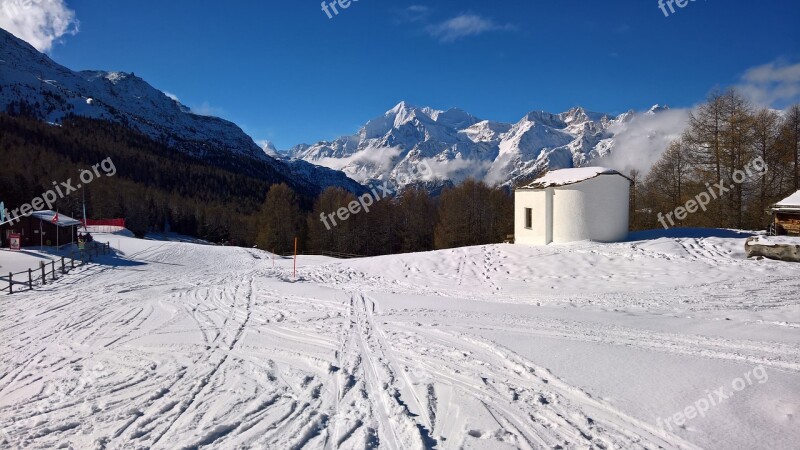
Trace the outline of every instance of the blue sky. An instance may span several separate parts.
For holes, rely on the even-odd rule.
[[[559,112],[580,104],[590,110],[614,113],[647,108],[656,103],[682,107],[700,102],[715,86],[737,85],[748,69],[770,63],[780,66],[800,63],[800,3],[795,0],[757,1],[694,0],[666,18],[655,0],[607,0],[445,1],[421,2],[358,0],[330,20],[317,0],[289,0],[261,2],[160,1],[110,2],[65,0],[79,22],[78,33],[64,35],[49,51],[52,58],[72,69],[100,69],[133,72],[198,111],[218,115],[237,123],[256,140],[271,139],[281,149],[355,132],[362,124],[402,101],[443,109],[458,106],[482,118],[515,122],[531,109]]]

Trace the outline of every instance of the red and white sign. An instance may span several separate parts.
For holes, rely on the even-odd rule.
[[[9,237],[9,246],[10,250],[18,251],[21,250],[21,235],[19,234],[10,234]]]

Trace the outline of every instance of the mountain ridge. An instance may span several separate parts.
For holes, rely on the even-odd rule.
[[[284,158],[291,161],[303,160],[341,171],[362,184],[389,182],[401,190],[410,185],[433,182],[434,186],[456,184],[466,178],[476,178],[493,185],[512,186],[520,180],[531,178],[546,170],[586,166],[609,155],[614,148],[616,134],[638,116],[658,114],[670,108],[657,105],[642,114],[631,110],[618,115],[589,111],[579,106],[557,114],[539,110],[530,111],[515,123],[510,123],[481,119],[459,108],[440,110],[428,107],[417,107],[402,101],[381,115],[368,121],[357,133],[313,144],[300,144],[288,150]],[[415,172],[414,166],[425,163],[433,168],[433,178],[399,176]]]
[[[0,107],[13,115],[29,115],[57,124],[70,114],[121,123],[175,149],[201,158],[218,159],[228,153],[233,157],[253,158],[262,161],[316,193],[330,186],[342,187],[354,193],[364,193],[370,184],[387,182],[400,192],[413,184],[435,192],[469,178],[483,180],[489,184],[509,187],[534,177],[546,170],[591,165],[617,151],[617,137],[639,118],[657,117],[670,109],[656,104],[643,114],[631,110],[618,115],[590,111],[579,106],[560,113],[532,110],[514,123],[479,118],[460,108],[441,110],[429,107],[417,107],[404,101],[365,123],[356,133],[311,144],[298,144],[282,154],[271,143],[257,144],[235,124],[220,118],[196,114],[176,99],[153,87],[133,73],[87,70],[76,72],[62,66],[4,30],[0,30]],[[658,130],[645,130],[657,138]]]
[[[0,29],[0,109],[12,115],[27,115],[56,125],[72,115],[122,124],[178,151],[203,159],[213,160],[225,156],[251,158],[265,163],[294,181],[312,194],[320,192],[328,186],[342,187],[354,193],[364,192],[365,188],[339,172],[305,162],[284,161],[269,154],[234,123],[221,118],[197,114],[174,98],[157,89],[133,73],[96,70],[71,71],[5,30]]]

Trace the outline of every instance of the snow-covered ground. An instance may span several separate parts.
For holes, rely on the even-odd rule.
[[[68,257],[78,252],[77,245],[64,245],[57,250],[55,247],[44,247],[41,249],[38,247],[25,248],[21,251],[11,251],[7,249],[0,249],[0,276],[6,276],[10,273],[16,273],[39,268],[41,262],[48,264],[54,260],[60,260],[61,256]]]
[[[673,232],[669,238],[643,234],[626,243],[534,247],[496,245],[345,261],[319,257],[300,257],[297,280],[292,277],[292,261],[256,250],[110,235],[97,235],[122,253],[37,291],[0,297],[0,446],[43,448],[320,448],[468,448],[644,448],[793,449],[800,441],[800,265],[744,258],[744,235],[727,232]]]

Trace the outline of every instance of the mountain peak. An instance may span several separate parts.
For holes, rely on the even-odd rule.
[[[460,108],[455,107],[445,110],[441,110],[430,107],[417,107],[405,101],[401,101],[391,109],[386,112],[384,116],[388,118],[395,118],[395,125],[402,124],[415,117],[423,121],[428,121],[428,119],[448,127],[459,129],[463,129],[481,121],[479,119]]]
[[[580,106],[577,106],[572,108],[566,112],[561,114],[561,115],[565,122],[569,124],[581,122],[585,122],[589,120],[589,116],[584,108]]]
[[[451,108],[446,111],[433,110],[429,115],[434,121],[448,127],[459,130],[467,128],[481,121],[480,119],[459,108]]]
[[[555,128],[562,128],[566,127],[566,123],[562,119],[561,115],[557,115],[544,111],[538,110],[540,111],[532,111],[528,113],[523,117],[522,121],[525,121],[540,124]]]
[[[274,158],[280,158],[280,154],[275,146],[270,140],[265,140],[260,142],[262,148],[267,155]]]
[[[386,115],[395,115],[417,109],[416,107],[412,105],[405,101],[401,101],[392,108],[386,112]]]
[[[655,104],[645,113],[650,115],[669,110],[670,109],[668,105],[663,105]]]
[[[615,123],[608,114],[587,111],[579,106],[559,114],[542,111],[531,111],[514,124],[479,119],[460,108],[451,108],[444,111],[427,107],[418,108],[402,101],[384,115],[371,120],[355,135],[342,137],[333,141],[298,147],[289,152],[292,157],[342,171],[353,179],[365,184],[383,180],[396,184],[399,190],[422,180],[421,175],[407,176],[408,170],[422,163],[430,164],[435,178],[447,183],[457,183],[469,177],[483,180],[491,184],[510,185],[514,180],[527,177],[547,168],[560,168],[584,165],[602,155],[608,154],[616,131],[608,129]]]
[[[0,30],[0,52],[5,63],[0,71],[0,110],[5,110],[12,104],[30,104],[32,114],[47,122],[60,123],[65,117],[72,115],[123,123],[155,139],[168,141],[175,148],[191,154],[203,155],[211,148],[262,159],[268,159],[261,149],[236,124],[214,117],[201,117],[189,113],[185,107],[132,73],[96,70],[76,72],[62,66],[8,32]]]

